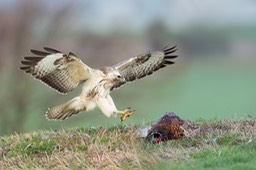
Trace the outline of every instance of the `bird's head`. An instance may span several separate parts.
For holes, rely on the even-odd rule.
[[[124,82],[126,81],[124,77],[120,74],[118,70],[112,67],[105,67],[101,68],[102,73],[103,71],[104,77],[105,78],[111,80],[112,80],[113,83],[120,82]]]

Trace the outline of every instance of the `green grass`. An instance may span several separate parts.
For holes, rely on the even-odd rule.
[[[50,139],[48,140],[42,140],[41,138],[37,137],[32,137],[32,140],[24,140],[20,143],[15,146],[16,147],[11,148],[12,152],[12,154],[17,155],[23,155],[27,156],[37,154],[45,154],[43,153],[51,154],[53,149],[55,146],[55,140]]]
[[[256,146],[254,142],[254,144],[250,143],[250,144],[239,145],[233,146],[234,145],[226,146],[219,146],[215,148],[204,149],[201,151],[189,154],[189,157],[191,160],[184,162],[185,161],[180,161],[173,164],[174,163],[165,163],[155,166],[154,169],[171,169],[175,170],[176,169],[183,170],[198,169],[196,170],[205,169],[221,169],[226,170],[230,169],[235,170],[246,169],[250,170],[251,169],[255,169],[256,161],[255,154],[256,150]]]
[[[55,131],[44,131],[22,134],[17,134],[0,138],[0,169],[26,169],[30,168],[35,169],[95,169],[191,169],[255,169],[256,165],[256,159],[255,155],[256,151],[256,123],[255,119],[245,119],[243,120],[227,120],[197,121],[192,123],[197,127],[196,133],[182,139],[169,141],[158,144],[153,144],[140,137],[138,133],[140,126],[115,126],[107,128],[84,128],[70,129]]]

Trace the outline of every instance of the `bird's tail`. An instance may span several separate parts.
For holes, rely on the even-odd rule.
[[[48,111],[46,113],[46,118],[50,120],[63,120],[73,115],[74,114],[76,114],[81,111],[86,109],[83,104],[80,97],[76,97],[71,100],[63,104],[49,108],[48,107]]]

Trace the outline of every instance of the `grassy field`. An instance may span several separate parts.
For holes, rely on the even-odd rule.
[[[143,126],[115,126],[108,128],[87,128],[65,129],[53,131],[42,131],[8,136],[0,138],[0,169],[26,169],[30,168],[35,169],[233,169],[255,169],[256,165],[256,119],[244,119],[242,120],[222,120],[200,121],[191,122],[198,128],[194,135],[178,140],[164,142],[157,144],[153,144],[140,137],[138,131]]]

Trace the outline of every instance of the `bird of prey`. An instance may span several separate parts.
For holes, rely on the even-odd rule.
[[[124,84],[144,77],[168,65],[174,64],[172,60],[178,56],[173,54],[177,49],[176,46],[170,47],[169,45],[158,51],[148,52],[136,56],[113,66],[108,66],[97,69],[93,69],[81,61],[76,55],[71,52],[67,53],[63,53],[55,49],[47,47],[43,47],[45,51],[29,50],[36,56],[26,56],[21,63],[22,65],[20,69],[52,88],[63,94],[69,93],[80,84],[83,84],[83,86],[81,94],[65,103],[60,105],[49,108],[46,114],[47,119],[63,120],[81,111],[90,111],[97,107],[108,117],[120,114],[121,116],[121,121],[132,115],[134,111],[129,108],[122,110],[117,109],[110,95],[110,92]]]

